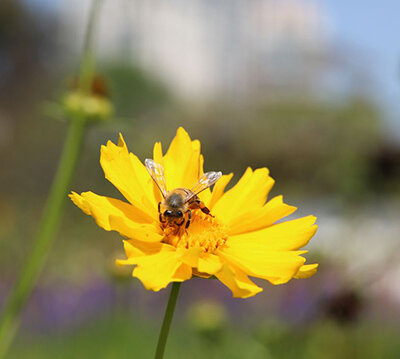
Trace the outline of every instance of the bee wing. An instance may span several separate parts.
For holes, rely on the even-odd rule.
[[[222,175],[222,172],[217,172],[211,171],[213,172],[208,172],[203,174],[198,181],[191,190],[191,193],[189,193],[185,200],[186,202],[204,190],[210,187],[219,180],[219,179]]]
[[[167,193],[166,185],[165,181],[164,170],[163,166],[155,162],[151,159],[145,159],[145,165],[149,173],[154,181],[158,187],[164,198],[166,197]]]

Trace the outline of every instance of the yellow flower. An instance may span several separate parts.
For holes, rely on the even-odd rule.
[[[181,282],[196,276],[208,278],[214,276],[229,288],[235,297],[250,297],[262,291],[248,276],[262,278],[274,284],[286,283],[293,278],[308,278],[316,272],[317,264],[304,265],[305,260],[301,255],[308,251],[299,251],[316,232],[315,217],[310,216],[275,224],[279,220],[293,212],[297,209],[282,202],[282,196],[275,197],[266,202],[267,196],[274,183],[266,168],[253,170],[249,167],[235,186],[223,192],[234,174],[223,175],[216,183],[212,191],[208,189],[200,193],[199,197],[211,211],[212,217],[197,209],[192,211],[192,220],[187,230],[175,234],[161,228],[157,206],[163,197],[139,157],[129,152],[121,134],[117,146],[109,140],[106,146],[102,146],[100,162],[106,177],[122,194],[129,203],[87,192],[80,195],[73,192],[70,196],[73,202],[87,214],[93,216],[99,226],[108,231],[118,231],[124,238],[124,247],[127,258],[116,262],[120,265],[134,265],[133,276],[138,278],[146,288],[156,291],[166,287],[170,282]],[[153,154],[154,161],[164,166],[167,189],[191,188],[203,173],[203,157],[200,152],[200,141],[192,141],[184,129],[180,128],[164,156],[160,142],[155,144]]]

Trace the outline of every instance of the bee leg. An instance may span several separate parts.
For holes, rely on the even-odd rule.
[[[191,222],[191,214],[192,216],[191,210],[188,210],[188,218],[186,222],[185,229],[189,229],[188,228]]]
[[[164,224],[168,221],[162,216],[161,209],[161,202],[159,202],[158,205],[159,219],[160,223]]]
[[[210,212],[210,210],[204,205],[205,204],[201,202],[200,207],[201,211],[206,214],[212,217],[214,217]]]

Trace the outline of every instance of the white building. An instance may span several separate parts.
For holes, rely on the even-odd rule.
[[[318,74],[315,68],[315,61],[324,53],[326,46],[325,21],[323,13],[315,0],[104,0],[98,39],[98,53],[102,57],[122,56],[157,75],[178,94],[187,98],[211,98],[218,96],[234,99],[275,88],[290,86],[310,88]],[[86,0],[64,0],[60,13],[67,26],[69,37],[65,42],[69,43],[73,39],[82,39],[90,2]]]

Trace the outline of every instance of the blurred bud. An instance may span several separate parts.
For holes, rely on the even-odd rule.
[[[188,318],[189,322],[194,329],[203,337],[214,341],[219,339],[219,338],[226,326],[228,317],[224,306],[219,303],[215,301],[202,301],[194,304],[189,308],[188,313]]]
[[[119,258],[123,256],[121,256],[121,252],[111,254],[106,262],[106,269],[107,273],[113,282],[117,284],[130,283],[130,282],[132,278],[132,267],[130,266],[125,266],[117,265],[115,262],[115,258]]]
[[[86,94],[79,91],[74,91],[66,94],[62,101],[66,111],[69,115],[76,116],[82,115],[90,121],[105,121],[109,120],[113,112],[113,108],[111,102],[107,98],[103,98],[95,95],[90,94]]]
[[[109,98],[109,92],[106,80],[100,75],[99,76],[98,74],[93,77],[90,89],[91,94],[94,95],[105,98]],[[78,90],[79,88],[79,81],[77,77],[76,77],[72,79],[72,80],[69,87],[73,90]]]
[[[75,116],[80,115],[85,117],[90,121],[105,121],[109,120],[113,113],[113,107],[108,97],[109,94],[105,80],[101,76],[97,75],[93,78],[89,94],[79,89],[77,78],[72,81],[72,90],[65,95],[62,101],[62,103],[68,115]]]

